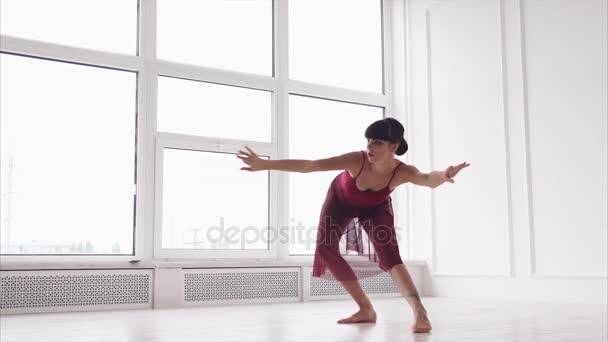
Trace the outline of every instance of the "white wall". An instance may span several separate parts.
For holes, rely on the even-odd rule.
[[[447,184],[434,190],[411,186],[407,208],[411,239],[410,258],[430,260],[430,273],[425,291],[428,296],[491,297],[600,303],[607,303],[608,236],[607,47],[607,0],[406,0],[405,13],[407,126],[410,149],[408,160],[422,170],[441,170],[449,165],[467,161],[472,165],[456,178],[456,184]]]

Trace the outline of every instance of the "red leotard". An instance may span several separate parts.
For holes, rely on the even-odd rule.
[[[376,191],[364,191],[357,188],[356,181],[363,169],[366,159],[365,152],[362,151],[363,162],[358,174],[353,178],[346,170],[336,176],[330,185],[321,211],[312,275],[319,278],[324,275],[327,267],[337,280],[344,281],[357,279],[356,275],[342,256],[339,250],[339,241],[346,232],[346,249],[356,251],[361,255],[366,251],[362,241],[361,230],[365,230],[373,247],[368,244],[367,252],[371,261],[377,262],[381,270],[387,271],[395,265],[403,263],[400,256],[396,238],[392,205],[390,184],[400,164],[394,170],[390,180],[383,189]]]

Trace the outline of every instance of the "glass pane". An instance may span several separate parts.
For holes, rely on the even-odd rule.
[[[165,77],[159,77],[158,84],[158,130],[166,132],[213,137],[267,142],[271,142],[271,92],[230,86]]]
[[[162,248],[179,249],[229,249],[248,250],[269,248],[269,205],[269,172],[248,172],[240,170],[243,162],[233,154],[184,150],[165,148],[163,167],[162,222]]]
[[[0,54],[0,89],[1,137],[0,141],[1,193],[1,237],[3,254],[133,254],[135,147],[136,77],[134,73]]]
[[[0,5],[0,30],[1,34],[59,44],[133,55],[137,52],[137,27],[138,23],[137,0],[105,0],[101,1],[81,0],[1,0]]]
[[[237,1],[215,0],[157,0],[157,54],[160,59],[221,69],[272,76],[273,50],[273,23],[272,0],[255,0]]]
[[[382,33],[381,0],[289,0],[289,74],[291,79],[350,89],[379,93],[383,92],[382,55]]]
[[[292,95],[290,99],[289,140],[289,152],[290,158],[299,159],[320,159],[353,151],[366,150],[365,128],[375,121],[383,118],[383,109],[379,107],[366,106]],[[289,213],[292,232],[290,239],[290,254],[314,254],[316,236],[320,212],[328,189],[331,182],[341,171],[331,171],[302,174],[298,173],[289,173]]]

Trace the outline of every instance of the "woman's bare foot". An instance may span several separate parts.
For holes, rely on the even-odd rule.
[[[350,317],[338,320],[337,323],[341,324],[360,323],[364,323],[368,322],[371,323],[375,323],[377,318],[376,312],[372,309],[361,309]]]
[[[412,326],[412,331],[415,333],[427,333],[431,331],[432,327],[430,322],[426,314],[426,312],[420,312],[415,315],[415,321]]]

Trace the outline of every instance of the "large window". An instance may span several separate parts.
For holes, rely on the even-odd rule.
[[[364,128],[379,118],[393,101],[384,84],[384,66],[387,62],[384,41],[383,0],[101,0],[1,0],[0,4],[1,72],[0,226],[1,254],[11,260],[38,255],[91,256],[96,255],[129,258],[257,258],[286,259],[292,255],[307,258],[313,253],[319,214],[330,180],[340,172],[299,174],[276,171],[246,172],[236,154],[246,145],[266,159],[318,159],[365,148]]]
[[[37,59],[4,54],[0,54],[0,98],[1,214],[2,254],[132,254],[135,186],[135,94],[136,82],[134,73]]]

